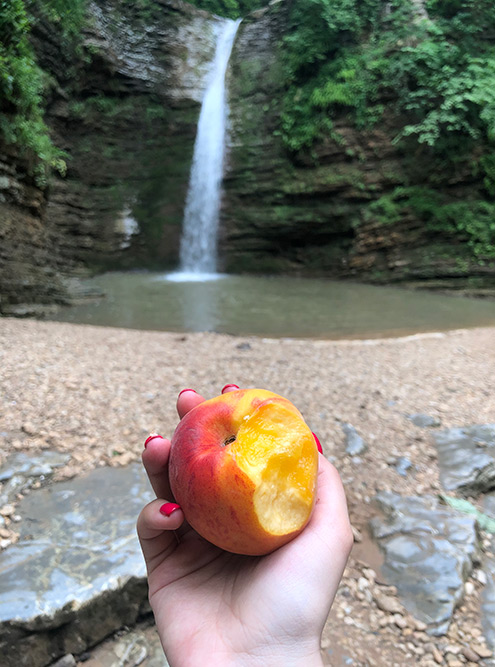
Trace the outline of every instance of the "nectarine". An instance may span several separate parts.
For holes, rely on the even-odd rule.
[[[201,536],[222,549],[239,554],[260,555],[271,552],[299,534],[309,521],[315,501],[318,460],[317,446],[314,437],[298,409],[288,400],[272,392],[260,389],[248,389],[229,392],[198,405],[181,420],[172,438],[169,465],[170,485],[175,498],[182,508],[187,521]]]

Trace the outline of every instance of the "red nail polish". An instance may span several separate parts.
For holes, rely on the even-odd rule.
[[[159,512],[168,517],[172,515],[172,513],[179,509],[180,509],[180,505],[179,505],[175,503],[166,503],[160,507]]]
[[[224,393],[226,389],[234,387],[232,388],[234,388],[238,390],[240,388],[235,384],[228,384],[224,386],[221,392],[222,394]]]
[[[188,388],[184,389],[179,393],[178,397],[179,397],[184,393],[190,391],[195,392],[193,393],[198,393],[193,389],[186,389]]]
[[[312,433],[313,436],[317,445],[318,451],[323,454],[323,452],[321,444],[316,434]]]
[[[146,440],[144,444],[144,448],[146,448],[149,442],[154,439],[158,438],[163,439],[163,438],[161,435],[157,434],[150,434],[150,435]]]

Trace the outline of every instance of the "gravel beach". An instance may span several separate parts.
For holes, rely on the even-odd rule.
[[[180,389],[193,388],[208,398],[218,394],[224,385],[231,382],[243,387],[263,387],[284,395],[297,405],[322,443],[325,453],[338,467],[346,489],[351,518],[356,534],[356,545],[325,632],[323,647],[329,664],[341,664],[339,655],[352,657],[354,665],[470,664],[478,654],[462,650],[473,641],[483,644],[479,615],[479,582],[473,579],[467,596],[455,614],[448,637],[431,639],[413,619],[380,609],[372,602],[380,556],[367,537],[367,523],[373,511],[370,500],[378,489],[418,495],[440,492],[435,450],[429,430],[414,425],[408,416],[419,412],[432,417],[443,427],[495,423],[495,328],[485,328],[426,334],[394,339],[338,341],[251,338],[212,334],[186,334],[149,332],[6,318],[0,321],[0,456],[3,461],[12,451],[32,452],[50,448],[71,454],[70,463],[57,471],[56,479],[69,478],[100,465],[122,466],[139,459],[145,438],[151,431],[171,436],[176,423],[175,400]],[[368,445],[368,450],[356,460],[345,453],[344,423],[351,424]],[[401,477],[390,461],[406,455],[415,472]],[[8,522],[2,536],[15,538],[15,524]]]

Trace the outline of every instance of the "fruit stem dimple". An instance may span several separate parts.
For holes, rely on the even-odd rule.
[[[236,440],[236,436],[234,435],[232,435],[225,440],[222,446],[225,447],[230,444],[234,442]]]

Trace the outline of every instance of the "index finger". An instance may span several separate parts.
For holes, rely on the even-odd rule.
[[[157,497],[158,498],[173,499],[169,483],[168,464],[170,449],[170,440],[163,438],[160,436],[156,436],[149,441],[142,455],[142,461],[152,487]]]

